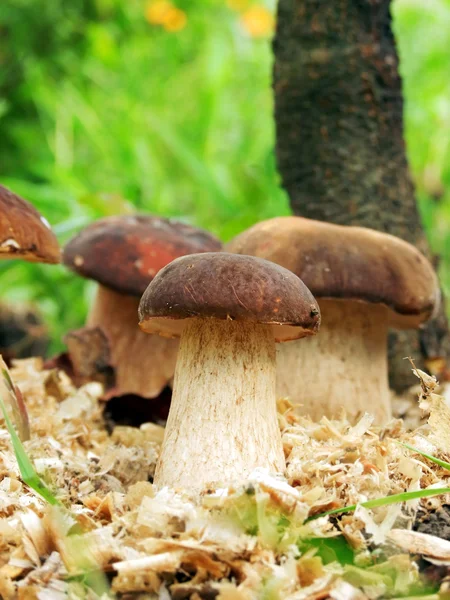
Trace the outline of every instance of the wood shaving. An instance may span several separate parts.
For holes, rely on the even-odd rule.
[[[66,510],[50,507],[22,482],[7,430],[0,421],[0,597],[6,600],[19,599],[59,600],[63,598],[117,598],[252,600],[265,597],[289,600],[364,600],[405,593],[419,580],[416,555],[447,561],[450,554],[447,541],[409,531],[418,508],[437,508],[450,497],[432,498],[368,510],[360,506],[354,513],[308,520],[329,510],[411,490],[450,486],[450,472],[402,446],[400,441],[448,461],[450,444],[443,443],[439,423],[450,423],[446,401],[436,401],[437,382],[419,371],[421,404],[431,414],[427,425],[421,416],[414,431],[408,431],[400,420],[394,420],[382,429],[373,426],[371,415],[365,415],[352,427],[345,419],[315,423],[305,417],[296,417],[288,401],[278,402],[279,420],[287,463],[286,478],[257,469],[245,483],[194,496],[163,489],[156,492],[151,483],[164,432],[163,427],[148,422],[139,428],[117,426],[110,432],[104,417],[103,387],[95,381],[76,388],[62,371],[44,369],[41,359],[16,361],[10,375],[23,394],[30,418],[31,439],[23,444],[36,469]],[[351,565],[322,557],[319,543],[310,544],[311,538],[332,547],[335,539],[357,554]],[[107,575],[108,589],[98,594],[88,585],[86,574],[98,570]],[[378,563],[371,558],[374,551],[381,552]]]

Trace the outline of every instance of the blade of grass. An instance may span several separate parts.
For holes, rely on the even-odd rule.
[[[400,445],[414,452],[419,454],[434,463],[450,471],[450,463],[433,456],[410,445],[403,442],[395,441]]]
[[[388,505],[422,498],[435,496],[450,493],[450,487],[445,488],[436,488],[406,492],[380,498],[374,499],[361,503],[335,509],[314,515],[308,518],[306,522],[317,519],[321,517],[331,515],[355,511],[358,506],[361,506],[367,508],[375,508]]]
[[[60,520],[64,510],[61,504],[37,474],[21,442],[7,413],[3,399],[0,395],[0,406],[13,446],[14,451],[21,475],[23,481],[46,501],[51,505],[56,507],[57,512],[52,515],[58,514]],[[73,561],[79,563],[80,567],[86,586],[96,591],[100,597],[116,598],[115,595],[111,593],[106,575],[103,572],[93,561],[86,562],[85,556],[88,556],[88,548],[71,547],[70,544],[71,539],[69,535],[66,541],[69,553],[73,549]]]
[[[21,441],[18,436],[7,413],[3,399],[0,395],[0,406],[8,431],[10,435],[22,479],[25,483],[51,505],[59,505],[59,502],[38,475],[26,453]]]

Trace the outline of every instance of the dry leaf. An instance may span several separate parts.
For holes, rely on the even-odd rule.
[[[17,431],[17,433],[21,441],[25,441],[30,439],[30,429],[28,413],[20,390],[15,384],[12,379],[7,366],[0,354],[0,370],[2,375],[0,379],[0,395],[4,403],[8,401],[11,408],[14,421]]]

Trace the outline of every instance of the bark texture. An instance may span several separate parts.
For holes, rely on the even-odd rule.
[[[391,25],[390,0],[279,0],[277,32],[274,43],[275,58],[274,73],[275,108],[277,134],[277,157],[283,184],[288,192],[294,213],[310,218],[340,224],[365,226],[398,236],[413,244],[430,258],[430,250],[422,227],[406,157],[403,133],[403,102],[396,47]],[[413,383],[409,364],[402,358],[410,354],[421,363],[424,359],[449,355],[448,329],[443,306],[440,316],[419,332],[402,332],[391,336],[390,382],[397,391]]]
[[[285,468],[284,454],[277,420],[275,386],[276,361],[274,337],[269,325],[258,325],[229,320],[191,319],[182,334],[176,367],[172,399],[160,458],[156,470],[154,482],[156,486],[201,490],[208,487],[245,480],[256,467],[264,467],[276,472],[283,472]]]
[[[277,397],[288,397],[297,406],[296,413],[309,416],[316,422],[324,415],[330,418],[338,417],[343,408],[350,421],[354,423],[367,411],[374,416],[376,424],[383,425],[391,418],[390,395],[388,384],[387,359],[387,335],[388,309],[383,306],[366,304],[360,302],[324,299],[319,301],[322,319],[319,335],[278,345],[277,350]]]

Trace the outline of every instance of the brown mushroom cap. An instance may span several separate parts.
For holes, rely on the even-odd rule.
[[[257,224],[240,234],[226,245],[226,251],[242,254],[248,254],[272,260],[298,275],[317,298],[349,299],[387,305],[390,310],[390,325],[400,328],[415,327],[430,318],[439,304],[440,292],[436,275],[430,262],[412,245],[396,237],[367,228],[336,225],[298,217],[278,217]]]
[[[143,215],[106,217],[89,225],[69,242],[64,249],[63,258],[65,265],[80,275],[121,293],[140,297],[158,271],[176,258],[187,254],[220,250],[223,246],[219,240],[207,232],[183,223],[159,217]]]
[[[241,256],[223,252],[216,252],[181,257],[175,260],[159,272],[145,292],[139,306],[140,327],[146,332],[176,337],[180,335],[188,319],[196,317],[241,321],[272,325],[275,341],[285,341],[315,334],[320,325],[320,313],[317,303],[309,290],[298,277],[286,269],[266,260],[250,256]]]
[[[7,259],[20,259],[32,262],[59,263],[61,258],[58,242],[47,221],[31,204],[0,184],[0,258]]]

